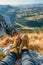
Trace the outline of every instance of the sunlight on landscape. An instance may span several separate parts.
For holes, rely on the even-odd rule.
[[[29,42],[28,45],[29,49],[36,51],[41,54],[43,54],[43,33],[38,34],[34,33],[29,34],[31,33],[27,33],[29,38]],[[0,46],[4,48],[5,47],[6,48],[7,47],[12,43],[13,45],[14,40],[15,42],[16,36],[11,37],[7,36],[4,37],[0,38]],[[21,33],[21,35],[20,33],[21,37],[25,34]]]
[[[43,18],[43,15],[39,15],[35,16],[25,18],[28,20],[38,20],[42,18]]]

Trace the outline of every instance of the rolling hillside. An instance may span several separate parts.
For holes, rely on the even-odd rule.
[[[1,25],[4,25],[5,27],[2,27],[2,28],[4,28],[3,30],[1,29],[1,32],[0,33],[2,32],[2,33],[5,34],[6,31],[8,34],[11,34],[12,32],[14,32],[14,29],[16,33],[16,30],[15,29],[19,29],[21,33],[21,31],[24,31],[24,32],[40,32],[41,31],[41,32],[43,31],[43,4],[37,4],[35,5],[35,4],[34,5],[23,5],[23,6],[21,5],[21,6],[0,5],[0,15],[2,15],[0,16],[0,19],[2,19],[0,20],[0,23],[2,23]],[[3,18],[4,18],[4,22],[5,24],[2,23],[1,20],[3,21]],[[1,18],[1,16],[4,16]],[[6,22],[6,23],[5,22]],[[1,28],[1,27],[0,27]],[[4,33],[3,33],[4,32]],[[1,35],[1,34],[0,35]]]
[[[4,5],[0,5],[0,13],[1,15],[5,15],[9,16],[10,19],[13,23],[16,22],[25,26],[32,27],[43,27],[43,4],[35,4],[37,5],[33,4],[35,5],[30,5],[18,6],[14,6]]]

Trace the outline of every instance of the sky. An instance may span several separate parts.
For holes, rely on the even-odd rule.
[[[31,4],[42,3],[43,5],[43,0],[0,0],[0,6],[1,4],[6,5],[18,5],[27,4]]]

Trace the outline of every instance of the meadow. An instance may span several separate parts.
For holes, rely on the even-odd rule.
[[[38,33],[40,34],[34,33],[25,33],[26,34],[28,35],[29,39],[28,48],[41,54],[43,54],[43,33]],[[16,35],[12,36],[12,37],[7,35],[5,36],[0,38],[0,47],[1,47],[5,48],[9,46],[9,44],[11,44],[12,42],[12,45],[16,38]],[[24,34],[24,33],[22,33],[20,33],[21,38]]]

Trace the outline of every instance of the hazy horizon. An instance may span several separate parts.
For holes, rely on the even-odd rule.
[[[0,5],[21,5],[32,4],[43,4],[43,0],[0,0]]]

